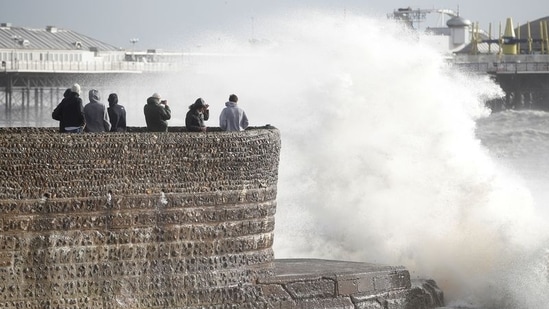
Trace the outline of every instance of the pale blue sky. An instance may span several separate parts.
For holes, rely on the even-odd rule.
[[[503,0],[490,0],[486,1],[470,0],[451,1],[419,0],[408,1],[386,0],[367,1],[363,0],[158,0],[152,1],[130,0],[97,0],[91,1],[69,0],[0,0],[0,22],[10,22],[15,26],[41,28],[50,25],[73,30],[119,47],[131,48],[130,39],[139,38],[136,49],[159,48],[182,48],[191,42],[199,42],[201,35],[206,32],[249,32],[250,37],[262,38],[262,28],[266,19],[271,16],[283,16],[299,8],[316,9],[328,9],[335,13],[348,13],[372,16],[383,18],[397,8],[406,7],[426,9],[443,8],[459,10],[460,15],[474,22],[480,22],[482,28],[487,28],[490,22],[496,27],[508,17],[512,17],[515,23],[523,23],[549,15],[549,8],[544,1],[534,0],[513,1]]]

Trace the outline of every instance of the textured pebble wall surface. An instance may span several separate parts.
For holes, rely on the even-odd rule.
[[[0,270],[0,308],[261,308],[267,306],[262,300],[262,291],[255,285],[256,279],[271,275],[273,257],[272,249],[281,135],[275,127],[262,127],[234,133],[227,132],[189,133],[174,127],[167,133],[147,133],[141,128],[131,128],[129,133],[75,134],[60,134],[53,128],[0,128]]]

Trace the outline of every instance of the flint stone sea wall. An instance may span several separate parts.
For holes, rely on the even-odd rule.
[[[271,126],[237,132],[186,133],[182,128],[171,128],[169,133],[147,133],[141,128],[131,128],[128,133],[76,134],[60,134],[53,128],[0,128],[0,283],[0,308],[268,308],[256,281],[272,275],[274,254],[272,249],[280,146],[280,132]]]
[[[351,262],[308,259],[275,259],[272,250],[281,136],[276,128],[267,126],[239,132],[223,132],[215,128],[206,134],[184,132],[184,128],[171,128],[169,133],[148,133],[142,128],[132,128],[126,133],[78,134],[61,134],[54,128],[0,128],[0,309],[62,308],[73,309],[157,308],[264,309],[432,309],[443,305],[443,295],[434,282],[414,282],[404,267]]]

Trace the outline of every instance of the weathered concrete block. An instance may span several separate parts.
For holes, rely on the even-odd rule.
[[[334,298],[336,293],[335,288],[335,283],[333,280],[325,279],[320,279],[318,280],[309,280],[305,281],[293,282],[286,284],[285,286],[294,299],[322,298]]]
[[[354,309],[356,308],[349,298],[345,298],[325,299],[317,299],[301,300],[297,302],[294,308],[307,309],[329,308],[332,309]]]
[[[279,301],[283,301],[290,300],[293,298],[292,297],[288,292],[282,285],[278,284],[263,284],[265,285],[260,285],[261,290],[264,298],[265,297],[267,299]]]

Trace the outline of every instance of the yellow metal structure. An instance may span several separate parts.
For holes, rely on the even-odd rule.
[[[511,18],[507,18],[506,23],[504,34],[502,38],[503,40],[502,45],[503,43],[502,49],[503,47],[503,54],[508,55],[516,55],[517,53],[517,44],[512,20]]]
[[[531,26],[529,21],[527,24],[528,46],[528,54],[532,54],[532,44],[533,40],[531,34]]]
[[[542,21],[540,24],[541,29],[541,33],[542,41],[541,46],[542,54],[545,53],[549,54],[549,36],[548,25],[547,21]]]
[[[473,23],[472,27],[471,40],[471,49],[470,53],[474,55],[478,54],[479,53],[478,44],[481,42],[479,37],[478,26],[478,21],[477,23]]]

